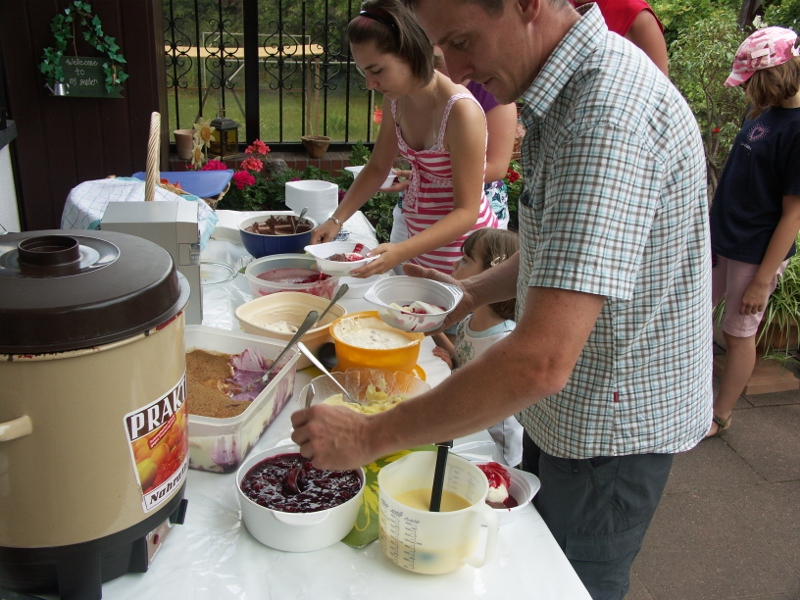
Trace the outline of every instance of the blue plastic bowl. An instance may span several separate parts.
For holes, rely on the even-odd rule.
[[[280,254],[305,253],[304,247],[310,244],[312,231],[317,225],[315,221],[307,217],[302,218],[301,224],[307,223],[311,225],[311,229],[305,232],[294,234],[274,235],[256,234],[245,229],[257,222],[265,222],[271,215],[261,215],[243,220],[239,225],[241,239],[247,251],[255,258]],[[285,215],[274,215],[278,218],[287,216]]]

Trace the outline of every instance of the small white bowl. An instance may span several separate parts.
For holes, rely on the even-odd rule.
[[[301,513],[288,513],[264,507],[249,499],[241,489],[241,482],[252,468],[267,458],[279,455],[300,452],[296,444],[272,448],[254,455],[247,459],[237,471],[236,480],[237,495],[244,525],[256,540],[268,546],[279,550],[291,552],[306,552],[318,550],[333,545],[345,537],[354,525],[361,507],[361,501],[364,491],[365,474],[362,468],[356,470],[361,480],[361,488],[354,497],[337,506],[317,512]]]
[[[463,297],[463,291],[458,287],[429,279],[404,276],[391,276],[376,282],[364,296],[366,300],[375,305],[381,319],[386,323],[401,330],[426,333],[440,328],[448,314],[454,310]],[[435,314],[418,314],[399,310],[390,306],[393,302],[404,307],[417,300],[442,308],[443,312]]]
[[[510,475],[511,483],[509,490],[510,495],[517,500],[518,506],[508,509],[493,509],[498,518],[498,521],[501,526],[512,522],[516,520],[521,510],[531,502],[541,486],[539,479],[533,474],[517,469],[503,466]],[[475,461],[475,465],[487,464],[491,461]]]
[[[391,169],[380,188],[381,190],[390,187],[394,183],[395,175],[394,169]],[[358,175],[363,169],[365,165],[359,166],[351,166],[345,167],[345,170],[351,173],[355,179]]]
[[[347,254],[356,253],[364,256],[372,250],[359,242],[347,241],[334,241],[318,244],[305,246],[304,250],[313,256],[316,260],[319,269],[324,273],[337,276],[346,275],[352,271],[372,261],[378,257],[371,257],[360,260],[349,262],[328,260],[328,257],[337,254]]]

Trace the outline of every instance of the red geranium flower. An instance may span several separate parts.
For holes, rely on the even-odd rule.
[[[246,170],[258,172],[262,171],[264,167],[263,162],[260,160],[251,156],[244,159],[241,164],[241,169]]]
[[[226,170],[227,166],[219,160],[212,159],[203,166],[201,170],[205,171]]]
[[[255,184],[255,178],[249,172],[245,170],[237,171],[233,176],[233,182],[239,190],[243,190],[245,187],[249,187]]]
[[[265,155],[270,152],[270,148],[264,143],[260,140],[256,139],[253,143],[246,148],[245,153],[248,154],[256,153],[258,154]]]

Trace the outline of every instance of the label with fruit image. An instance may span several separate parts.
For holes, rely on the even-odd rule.
[[[134,469],[142,494],[142,505],[145,512],[151,512],[171,496],[173,491],[180,487],[185,480],[188,467],[188,410],[185,402],[186,394],[186,380],[184,375],[176,386],[164,396],[125,416],[124,423],[130,445]]]

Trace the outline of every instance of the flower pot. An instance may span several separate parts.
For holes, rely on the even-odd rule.
[[[327,136],[302,136],[301,139],[303,145],[311,158],[321,158],[326,152],[331,140],[331,138]]]
[[[178,156],[181,160],[189,160],[192,158],[193,140],[194,129],[178,129],[173,131],[176,143],[176,147]]]

